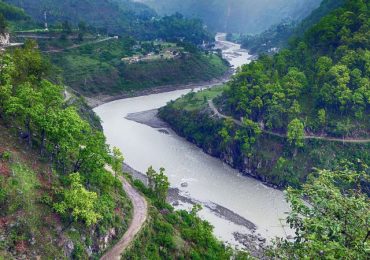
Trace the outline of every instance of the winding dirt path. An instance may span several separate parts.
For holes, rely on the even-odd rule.
[[[131,185],[124,177],[119,177],[120,181],[122,182],[123,188],[131,200],[133,205],[133,217],[129,227],[126,232],[120,240],[108,251],[101,257],[101,260],[121,260],[121,255],[124,251],[129,246],[143,226],[147,218],[148,210],[148,206],[145,198],[135,189]]]
[[[308,135],[304,136],[304,139],[312,139],[328,141],[334,142],[349,143],[370,143],[370,139],[356,139],[350,138],[346,139],[330,137],[316,136],[306,136]],[[230,116],[227,116],[219,112],[217,108],[214,104],[212,100],[208,100],[209,107],[210,107],[214,114],[220,118],[226,119],[230,119],[237,125],[241,126],[243,125],[241,121],[235,119]],[[286,138],[286,135],[285,135],[262,129],[264,133],[279,137]]]

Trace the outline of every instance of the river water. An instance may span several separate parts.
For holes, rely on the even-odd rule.
[[[127,114],[150,110],[162,107],[168,102],[176,99],[190,91],[188,89],[119,100],[104,104],[94,109],[101,119],[108,144],[119,147],[125,156],[125,163],[136,170],[145,173],[148,167],[153,166],[156,170],[164,166],[172,187],[180,189],[180,194],[203,204],[203,209],[200,213],[201,217],[209,221],[215,228],[214,232],[216,236],[234,246],[240,246],[233,236],[234,231],[247,234],[252,230],[212,210],[217,204],[237,214],[253,223],[256,227],[255,234],[259,233],[268,240],[276,236],[285,236],[287,231],[282,225],[285,212],[289,211],[289,207],[285,201],[283,192],[268,187],[256,180],[242,175],[238,172],[217,159],[205,154],[202,150],[178,136],[170,129],[167,134],[149,126],[125,119]],[[224,55],[234,67],[250,62],[251,56],[244,50],[240,50],[240,45],[223,40],[224,35],[217,34],[217,46],[222,48]],[[182,201],[177,208],[186,208],[190,206]]]

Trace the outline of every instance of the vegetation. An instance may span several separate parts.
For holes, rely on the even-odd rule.
[[[46,11],[47,20],[50,30],[60,32],[69,33],[80,29],[95,33],[125,36],[131,36],[140,40],[150,40],[161,39],[165,41],[180,41],[189,42],[196,45],[200,44],[204,41],[211,42],[214,40],[212,35],[205,29],[201,21],[196,19],[185,19],[181,14],[176,14],[163,17],[159,17],[155,12],[145,5],[128,0],[123,0],[107,1],[103,0],[83,1],[75,1],[71,0],[63,1],[35,0],[24,1],[12,0],[7,0],[7,2],[23,9],[43,28],[45,20],[44,13]]]
[[[275,53],[280,49],[288,46],[289,40],[291,38],[301,37],[307,30],[318,22],[322,18],[335,9],[343,5],[344,0],[325,0],[321,2],[320,7],[316,9],[308,16],[301,21],[294,20],[288,19],[270,27],[270,28],[260,34],[254,35],[242,35],[238,41],[241,41],[242,47],[248,49],[249,52],[254,53]]]
[[[160,116],[168,122],[177,132],[196,144],[212,155],[219,157],[229,164],[247,174],[281,187],[288,185],[297,187],[304,182],[313,167],[332,169],[343,159],[353,161],[359,158],[368,164],[370,163],[369,142],[349,143],[331,142],[331,138],[354,140],[368,139],[370,130],[369,111],[369,82],[368,63],[369,43],[368,4],[360,1],[347,1],[343,7],[326,16],[308,31],[303,37],[293,41],[291,47],[283,50],[272,57],[263,56],[249,65],[244,65],[232,79],[222,93],[216,95],[214,102],[220,111],[230,118],[220,120],[209,115],[214,113],[209,107],[207,100],[202,101],[199,97],[204,94],[190,94],[182,99],[170,103],[160,111]],[[311,136],[320,137],[324,140],[307,138]]]
[[[52,237],[60,240],[63,235],[68,238],[60,243],[72,243],[72,251],[79,248],[81,257],[85,257],[87,253],[87,248],[90,247],[90,255],[98,255],[103,252],[107,245],[99,242],[101,238],[107,236],[111,240],[113,236],[107,232],[113,228],[117,237],[122,233],[127,226],[131,212],[130,205],[122,189],[122,184],[103,168],[112,162],[111,152],[105,142],[105,138],[101,132],[90,126],[88,122],[81,118],[74,107],[66,105],[62,92],[63,88],[44,79],[48,74],[47,64],[31,42],[27,42],[23,49],[18,49],[11,53],[2,54],[1,58],[0,95],[0,123],[5,125],[24,140],[29,150],[38,155],[34,157],[36,162],[40,160],[46,165],[48,174],[40,172],[36,174],[25,166],[30,161],[23,162],[13,161],[5,163],[5,167],[17,167],[20,176],[10,176],[5,168],[5,177],[1,176],[1,199],[0,204],[2,217],[13,220],[6,225],[7,239],[3,249],[7,251],[14,247],[13,243],[21,242],[24,248],[32,247],[36,251],[43,252],[38,243],[33,241],[43,241],[41,237],[34,235],[34,228],[41,232],[43,224],[42,219],[57,212],[61,218],[61,222],[56,224],[66,230],[60,234],[47,233]],[[60,248],[53,247],[46,255],[58,257],[62,254],[73,254],[66,249]],[[93,241],[70,235],[71,229],[75,229],[81,234],[94,233]],[[23,196],[27,203],[13,201],[18,199],[17,190],[31,194]],[[25,221],[28,227],[13,228],[12,221],[16,221],[16,225]],[[14,254],[32,254],[32,250],[14,250]],[[4,153],[1,160],[9,160],[9,153]],[[10,135],[6,132],[3,140],[8,140]],[[26,216],[30,215],[35,222],[28,221]],[[9,236],[11,232],[16,232],[17,237]],[[41,211],[37,214],[33,214],[36,209]],[[0,151],[4,149],[2,145]]]
[[[185,84],[191,82],[196,82],[209,80],[224,75],[228,68],[225,62],[216,54],[202,52],[183,43],[177,43],[137,41],[129,37],[125,37],[117,40],[115,39],[97,44],[88,44],[76,49],[69,50],[64,52],[50,54],[50,58],[53,64],[60,68],[66,83],[74,89],[85,95],[90,95],[98,93],[110,94],[125,93],[127,94],[136,91],[160,86],[164,86],[174,84]],[[48,49],[52,43],[43,41],[40,45],[45,49]],[[55,73],[59,73],[58,69]]]
[[[236,259],[240,260],[245,259],[251,259],[247,253],[241,252],[234,252],[231,248],[227,247],[215,238],[212,233],[213,228],[207,221],[201,220],[196,214],[200,210],[200,206],[194,206],[190,213],[185,210],[176,211],[168,204],[163,199],[163,195],[167,193],[168,185],[167,177],[165,177],[163,168],[158,174],[152,167],[148,171],[150,183],[149,187],[145,187],[142,182],[135,180],[133,184],[147,196],[150,200],[149,222],[144,228],[139,236],[129,250],[124,253],[123,258],[128,259],[142,259],[143,257],[151,259],[229,259],[234,255]]]
[[[340,169],[334,171],[320,170],[303,186],[302,190],[288,189],[287,198],[291,205],[292,211],[287,219],[290,225],[295,231],[295,236],[293,240],[281,239],[275,241],[275,248],[271,250],[272,256],[279,259],[366,259],[370,248],[369,242],[370,238],[369,220],[370,218],[369,198],[362,190],[363,180],[368,179],[367,167],[358,161],[357,165],[345,166]]]
[[[273,57],[263,56],[258,60],[247,66],[244,66],[230,84],[230,89],[224,96],[224,108],[237,118],[248,118],[256,122],[262,122],[269,129],[276,131],[284,131],[291,120],[297,117],[304,123],[307,131],[317,133],[324,133],[335,136],[367,136],[370,127],[368,119],[369,113],[369,87],[368,59],[370,44],[367,40],[369,33],[369,13],[367,4],[362,1],[347,1],[344,7],[323,18],[320,22],[307,31],[304,37],[295,41],[290,48],[282,51]],[[325,110],[326,124],[322,126],[317,117],[319,112]],[[357,129],[351,128],[349,124],[353,125]]]

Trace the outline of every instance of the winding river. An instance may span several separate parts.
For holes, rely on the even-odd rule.
[[[284,228],[282,220],[289,208],[284,198],[283,192],[268,187],[256,180],[242,175],[219,160],[206,154],[200,149],[177,135],[169,129],[167,134],[158,129],[126,119],[127,114],[156,109],[163,106],[171,100],[176,99],[189,92],[189,88],[163,93],[124,99],[119,100],[104,104],[94,109],[101,119],[107,141],[112,146],[117,146],[123,151],[125,158],[125,163],[137,171],[145,172],[150,165],[157,169],[164,166],[172,187],[178,189],[181,196],[204,205],[199,215],[208,221],[215,227],[214,232],[217,237],[234,246],[241,246],[233,234],[237,232],[244,234],[258,234],[268,240],[276,236],[286,236],[289,231]],[[235,67],[250,62],[251,57],[246,50],[241,50],[240,45],[225,41],[224,34],[217,34],[217,48],[222,48],[224,57],[229,60],[230,64]],[[234,220],[235,216],[230,218],[230,213],[250,222],[249,226]],[[176,208],[189,208],[189,201],[180,201]],[[226,210],[227,214],[222,214]]]

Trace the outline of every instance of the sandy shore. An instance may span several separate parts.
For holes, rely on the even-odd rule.
[[[170,126],[165,122],[161,120],[158,116],[158,109],[152,109],[154,110],[150,110],[136,113],[132,113],[128,114],[125,118],[129,120],[134,121],[138,123],[147,125],[153,128],[169,128]]]

